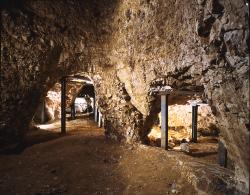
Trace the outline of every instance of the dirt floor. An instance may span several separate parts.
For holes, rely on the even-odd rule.
[[[39,126],[44,129],[31,131],[21,149],[6,152],[0,155],[0,195],[19,194],[45,195],[64,194],[74,195],[81,194],[105,194],[109,195],[116,194],[126,194],[157,195],[176,194],[191,195],[198,194],[190,183],[183,177],[176,167],[176,162],[172,159],[162,155],[163,150],[159,148],[151,150],[152,147],[139,145],[135,146],[122,144],[106,139],[102,128],[98,128],[95,122],[85,117],[67,122],[67,135],[63,136],[59,133],[60,127],[59,121],[53,124]]]

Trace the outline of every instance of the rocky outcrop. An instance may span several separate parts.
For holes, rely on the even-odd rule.
[[[47,92],[61,77],[74,73],[82,73],[91,77],[94,82],[97,97],[97,102],[106,121],[106,132],[108,136],[121,140],[134,141],[145,141],[159,110],[159,98],[149,95],[150,88],[157,80],[161,79],[160,85],[168,85],[174,89],[197,90],[204,90],[204,98],[209,102],[218,124],[221,140],[225,143],[238,183],[238,188],[246,192],[248,188],[249,166],[249,121],[248,117],[249,105],[249,84],[248,80],[249,70],[249,39],[248,6],[244,0],[211,0],[203,1],[149,0],[81,1],[32,1],[25,0],[7,3],[1,13],[1,94],[0,133],[2,137],[18,138],[22,137],[40,102],[45,96]],[[176,103],[180,97],[176,96],[171,98],[171,104]]]

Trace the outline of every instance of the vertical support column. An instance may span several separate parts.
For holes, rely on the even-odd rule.
[[[106,124],[105,123],[106,121],[104,117],[102,117],[102,126],[105,130],[105,126]]]
[[[96,105],[95,110],[95,122],[98,122],[98,109]]]
[[[66,133],[66,79],[64,76],[61,81],[61,133]]]
[[[218,163],[220,166],[227,167],[227,150],[222,141],[219,141],[218,144]]]
[[[197,104],[193,104],[192,107],[192,140],[193,142],[197,142],[197,122],[198,110],[198,106]]]
[[[42,100],[41,111],[41,124],[44,124],[45,122],[45,102],[46,101]]]
[[[98,126],[101,127],[102,127],[102,115],[99,111],[99,113]]]
[[[168,150],[168,94],[162,94],[161,97],[161,147],[165,149],[166,150]]]
[[[75,105],[75,101],[74,99],[73,106],[73,117],[75,120],[76,116]]]
[[[89,104],[87,102],[87,109],[86,110],[88,115],[89,113]]]
[[[73,101],[73,104],[71,106],[71,118],[74,119],[75,119],[75,103]]]
[[[93,113],[93,118],[95,118],[95,97],[93,97],[93,105],[92,109]]]

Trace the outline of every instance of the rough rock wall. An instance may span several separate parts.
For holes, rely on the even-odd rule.
[[[44,98],[48,90],[62,77],[74,72],[81,71],[87,71],[92,68],[89,64],[93,55],[94,46],[98,44],[97,36],[94,34],[96,23],[95,11],[96,3],[92,1],[30,1],[8,1],[1,13],[1,114],[0,119],[1,135],[20,138],[23,134],[41,99]],[[23,113],[17,118],[13,113]],[[115,2],[110,4],[111,9],[113,5]]]
[[[169,128],[168,132],[169,136],[168,139],[171,147],[175,146],[180,144],[183,139],[189,142],[192,138],[192,105],[188,104],[180,105],[176,104],[168,106],[168,122]],[[219,132],[215,118],[209,105],[203,103],[199,105],[198,112],[197,122],[198,140],[200,136],[214,136],[214,138],[218,136]],[[156,120],[154,125],[151,129],[150,133],[148,135],[149,140],[151,145],[160,147],[161,133],[161,111],[158,115],[158,119]]]
[[[151,83],[159,77],[164,78],[166,83],[174,88],[191,88],[191,86],[198,88],[204,87],[206,96],[219,123],[219,127],[221,131],[221,138],[224,142],[229,152],[229,158],[235,162],[234,166],[236,174],[239,179],[239,184],[245,191],[248,187],[249,159],[249,114],[249,70],[248,66],[249,62],[249,49],[246,43],[249,43],[248,16],[248,8],[245,1],[218,1],[212,0],[210,1],[123,1],[116,10],[115,18],[113,22],[113,33],[114,41],[106,46],[113,48],[109,58],[111,62],[117,71],[117,76],[124,85],[126,90],[131,98],[131,103],[145,116],[150,115],[154,102],[148,94]]]
[[[229,158],[233,161],[239,187],[243,190],[247,190],[249,167],[249,122],[248,118],[249,104],[249,88],[248,77],[249,49],[247,45],[249,41],[248,7],[245,0],[201,0],[195,1],[181,0],[157,0],[83,1],[26,1],[21,4],[14,4],[15,8],[10,8],[8,4],[2,13],[1,44],[1,129],[1,135],[21,135],[34,114],[40,98],[44,97],[48,89],[61,77],[74,72],[86,72],[95,82],[95,88],[97,96],[97,102],[106,120],[107,135],[121,139],[145,141],[146,137],[159,109],[159,99],[149,96],[149,87],[160,77],[165,84],[177,89],[204,89],[206,98],[211,106],[221,131],[221,138],[225,143],[229,153]],[[16,118],[16,112],[23,113]],[[179,98],[175,97],[172,103]]]
[[[55,85],[48,91],[46,96],[44,99],[45,106],[44,108],[45,120],[48,121],[53,121],[53,120],[61,118],[61,84],[59,83],[55,83]],[[70,107],[73,103],[73,102],[80,91],[84,84],[75,82],[74,83],[70,82],[67,82],[66,89],[66,108],[70,108]],[[40,106],[39,106],[34,117],[34,120],[38,122],[41,122],[41,110]]]
[[[189,103],[184,105],[173,105],[169,106],[169,127],[173,129],[184,129],[191,134],[192,124],[192,107]],[[207,134],[214,135],[218,134],[219,129],[215,126],[217,126],[215,118],[212,112],[211,107],[206,104],[200,104],[198,108],[197,127],[201,135],[205,135]],[[161,118],[161,116],[159,113],[159,118]],[[159,121],[159,125],[161,125],[160,123]]]

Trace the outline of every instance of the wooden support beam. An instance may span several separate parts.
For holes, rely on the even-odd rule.
[[[168,150],[168,94],[162,94],[161,97],[161,147],[165,149],[166,150]]]
[[[66,133],[66,79],[64,76],[61,81],[61,133],[64,133],[62,134]]]
[[[195,104],[193,105],[192,106],[192,140],[193,142],[197,142],[197,126],[198,110],[198,106],[199,105]]]
[[[220,166],[227,167],[227,151],[226,147],[225,147],[223,142],[219,141],[218,146],[218,163]]]

